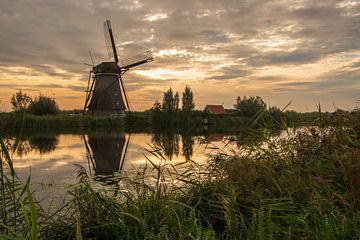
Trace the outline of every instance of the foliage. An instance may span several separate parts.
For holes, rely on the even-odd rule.
[[[248,118],[252,118],[256,116],[255,115],[260,113],[266,111],[266,105],[262,98],[258,96],[254,97],[252,96],[248,98],[246,96],[242,98],[239,95],[236,100],[236,105],[235,103],[234,108],[238,110],[240,115]]]
[[[178,111],[179,109],[179,102],[180,100],[178,92],[177,91],[174,95],[173,103],[173,107],[174,111]]]
[[[58,114],[59,110],[59,108],[54,98],[42,95],[39,95],[36,99],[31,102],[28,108],[29,112],[35,115],[53,115]]]
[[[179,96],[177,92],[176,91],[175,95],[170,87],[169,90],[164,93],[162,104],[162,111],[168,113],[173,113],[179,109]]]
[[[14,94],[11,99],[11,101],[12,107],[14,111],[22,112],[26,110],[28,110],[27,109],[29,105],[32,101],[31,97],[26,94],[27,93],[22,93],[22,91],[20,90]]]
[[[150,109],[155,112],[160,112],[162,110],[162,106],[160,102],[157,100],[156,100],[152,108]]]
[[[193,93],[190,87],[188,86],[186,86],[183,93],[182,98],[182,110],[185,111],[192,111],[195,107],[194,98]]]
[[[164,93],[162,104],[156,101],[151,109],[152,117],[152,124],[154,129],[164,128],[168,129],[179,128],[188,128],[191,126],[196,124],[197,122],[196,116],[192,115],[195,105],[193,101],[193,94],[189,86],[186,86],[182,96],[182,105],[183,111],[179,112],[179,107],[180,99],[178,91],[174,94],[171,88]]]

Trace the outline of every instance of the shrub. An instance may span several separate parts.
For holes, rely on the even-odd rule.
[[[59,108],[56,102],[53,98],[41,95],[40,96],[30,103],[28,110],[31,113],[35,115],[53,115],[58,114],[59,110]]]

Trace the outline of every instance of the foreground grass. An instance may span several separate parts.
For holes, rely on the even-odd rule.
[[[359,114],[350,116],[336,116],[331,119],[320,119],[319,127],[303,129],[282,139],[268,139],[266,144],[255,144],[244,146],[232,154],[227,154],[220,149],[218,154],[211,156],[208,165],[201,167],[188,163],[188,170],[175,172],[181,166],[174,166],[167,162],[160,150],[150,151],[161,160],[156,164],[149,161],[149,166],[131,177],[124,176],[120,180],[121,188],[99,191],[92,188],[91,181],[84,170],[79,166],[79,185],[70,192],[71,202],[53,218],[49,218],[38,225],[37,236],[46,239],[271,239],[360,239],[360,137]],[[29,236],[29,228],[24,227],[22,236]],[[148,181],[149,171],[154,178],[152,182]],[[15,232],[22,232],[19,227]]]

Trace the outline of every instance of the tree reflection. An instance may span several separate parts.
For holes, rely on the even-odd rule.
[[[117,172],[122,169],[129,141],[129,137],[128,137],[123,133],[117,133],[115,134],[92,134],[85,137],[84,136],[84,140],[88,158],[95,172],[95,175],[113,175],[114,172]]]
[[[16,154],[21,157],[26,155],[33,149],[30,145],[28,140],[20,140],[15,143],[17,143],[16,148]]]
[[[186,160],[190,160],[192,158],[193,154],[194,137],[189,134],[182,134],[182,151],[184,156]]]
[[[161,148],[164,152],[165,156],[169,158],[171,160],[174,155],[178,156],[179,152],[179,135],[171,132],[160,132],[162,133],[157,132],[152,135],[152,139],[151,140],[153,144],[157,147]]]
[[[39,151],[41,155],[42,154],[49,153],[55,150],[58,144],[58,138],[55,136],[50,137],[46,136],[47,137],[41,136],[37,137],[30,138],[29,143],[31,149],[35,149]]]
[[[152,135],[152,139],[151,140],[153,144],[157,147],[162,149],[166,157],[171,160],[174,156],[178,156],[179,154],[179,147],[180,135],[176,133],[170,132],[157,132]],[[182,135],[181,133],[182,147],[182,153],[186,160],[190,160],[193,154],[194,137],[190,134],[184,133]]]

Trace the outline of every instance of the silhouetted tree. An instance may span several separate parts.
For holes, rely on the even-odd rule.
[[[27,93],[22,93],[22,91],[20,90],[14,94],[11,99],[11,102],[13,110],[20,112],[25,111],[28,107],[29,105],[32,101],[31,97],[26,94]]]
[[[179,104],[180,100],[178,92],[176,92],[174,96],[173,107],[174,111],[178,111],[179,109]]]
[[[36,115],[53,115],[58,113],[59,112],[59,108],[56,102],[53,98],[41,95],[40,96],[30,103],[29,107],[28,108],[29,112]]]
[[[163,100],[162,105],[162,110],[165,112],[173,112],[174,108],[174,103],[173,105],[174,99],[173,92],[171,88],[168,91],[164,92]]]
[[[171,113],[176,112],[179,108],[179,95],[177,91],[174,95],[172,88],[168,88],[170,89],[164,93],[162,105],[162,111],[164,112]]]
[[[182,110],[185,111],[190,111],[194,109],[195,107],[195,105],[193,97],[193,93],[190,87],[188,86],[186,86],[182,96]]]
[[[156,100],[152,108],[150,109],[153,111],[157,112],[161,111],[162,105],[161,107],[161,103],[157,100]]]
[[[245,117],[251,118],[252,117],[258,113],[262,111],[266,111],[266,105],[262,98],[258,96],[254,97],[252,96],[248,98],[246,96],[242,99],[239,95],[236,100],[236,104],[234,106],[239,112],[239,114]]]
[[[277,107],[273,106],[271,107],[269,107],[268,111],[271,118],[271,120],[275,121],[277,124],[281,124],[282,123],[284,118],[283,115],[282,111]]]
[[[157,100],[156,100],[152,108],[151,107],[152,117],[152,121],[154,126],[158,126],[159,124],[163,122],[163,118],[162,109],[161,103]]]

